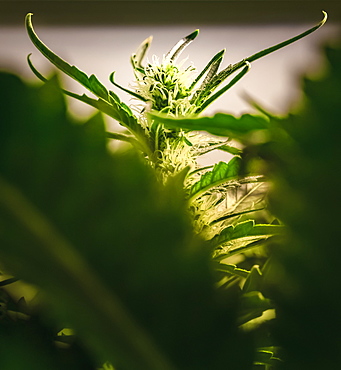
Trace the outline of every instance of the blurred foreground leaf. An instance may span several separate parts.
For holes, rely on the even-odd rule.
[[[305,96],[298,110],[282,119],[272,118],[270,122],[278,130],[273,130],[270,141],[257,147],[249,148],[249,153],[257,153],[264,159],[267,166],[267,173],[271,174],[273,185],[270,195],[270,207],[274,214],[288,226],[290,232],[282,243],[273,249],[273,255],[265,273],[268,287],[277,308],[277,326],[276,335],[287,355],[281,368],[293,370],[336,369],[341,368],[340,348],[341,344],[341,303],[340,294],[341,290],[340,267],[341,256],[340,241],[340,231],[341,147],[340,143],[341,131],[340,109],[341,103],[341,48],[328,47],[324,49],[327,67],[324,74],[314,79],[304,78],[303,85]]]
[[[239,332],[237,320],[238,298],[241,290],[237,286],[218,292],[214,287],[215,281],[211,267],[209,248],[194,235],[187,217],[185,197],[182,187],[183,179],[171,178],[165,186],[160,186],[152,171],[134,151],[114,155],[107,150],[105,128],[99,114],[84,123],[75,122],[67,116],[65,103],[57,79],[53,78],[41,87],[27,85],[13,75],[2,73],[0,77],[1,87],[0,111],[1,116],[0,135],[0,255],[2,264],[14,275],[34,284],[42,290],[45,303],[49,309],[44,315],[54,320],[63,327],[72,327],[96,363],[110,362],[119,369],[198,369],[219,368],[228,361],[232,368],[247,369],[251,367],[254,352],[248,335]]]

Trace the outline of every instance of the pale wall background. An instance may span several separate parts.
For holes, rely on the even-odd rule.
[[[32,52],[32,60],[38,69],[48,75],[52,70],[51,65],[35,48],[27,36],[24,26],[24,17],[27,12],[34,12],[33,22],[38,35],[53,51],[88,74],[94,73],[107,87],[117,92],[124,101],[131,104],[130,97],[113,87],[108,80],[110,73],[115,69],[117,82],[127,87],[133,78],[129,60],[131,54],[146,37],[153,34],[154,38],[149,54],[163,55],[181,38],[199,27],[200,33],[196,40],[185,50],[180,59],[188,57],[187,63],[192,62],[200,71],[215,53],[225,48],[226,54],[222,67],[224,67],[256,52],[293,36],[309,28],[322,19],[321,9],[328,10],[329,19],[326,25],[316,32],[301,40],[287,47],[253,63],[250,72],[233,88],[208,108],[206,113],[211,114],[220,111],[238,114],[252,111],[242,95],[246,93],[255,98],[265,107],[275,113],[284,113],[298,100],[300,92],[298,75],[313,74],[321,70],[323,62],[320,52],[321,45],[334,42],[340,34],[340,24],[337,11],[337,7],[330,12],[326,3],[315,4],[316,11],[312,5],[302,15],[297,9],[297,4],[308,4],[304,2],[272,2],[253,1],[225,2],[207,2],[189,1],[181,3],[174,1],[152,2],[129,1],[123,2],[113,2],[75,1],[71,2],[53,1],[29,2],[31,1],[7,2],[0,1],[0,7],[3,13],[3,21],[0,20],[0,68],[19,73],[23,78],[36,80],[27,65],[26,56]],[[91,113],[91,108],[73,103],[72,108],[75,113],[87,115]],[[64,85],[76,92],[84,92],[81,87],[66,77]],[[280,3],[293,12],[281,11]],[[206,15],[192,10],[197,9],[206,10]],[[116,127],[115,123],[107,121],[112,128]],[[224,21],[223,12],[230,21]],[[255,3],[261,4],[255,8]]]

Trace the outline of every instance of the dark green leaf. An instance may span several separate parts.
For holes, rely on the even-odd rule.
[[[280,315],[277,316],[276,332],[285,355],[285,361],[280,367],[286,370],[299,369],[305,370],[334,369],[341,368],[341,360],[338,347],[341,328],[339,317],[341,310],[341,301],[339,295],[341,288],[340,271],[341,251],[339,247],[340,233],[340,192],[341,182],[340,169],[341,147],[340,143],[341,131],[340,118],[341,74],[341,56],[340,39],[334,46],[324,47],[324,64],[317,75],[304,78],[298,84],[303,87],[302,99],[294,104],[291,114],[275,121],[279,128],[272,133],[272,139],[267,145],[260,145],[257,154],[262,157],[267,168],[271,169],[273,181],[269,195],[269,205],[278,218],[287,225],[290,232],[284,240],[279,240],[272,252],[264,278]],[[282,135],[280,129],[285,132],[286,136]]]
[[[0,287],[5,286],[9,284],[11,284],[18,281],[19,279],[14,277],[12,278],[10,278],[0,281]]]
[[[209,69],[208,75],[211,76],[207,79],[206,83],[211,79],[219,66],[222,60],[223,56],[225,52],[225,49],[216,54],[209,62],[195,79],[189,88],[191,91],[198,82],[205,74]],[[204,81],[202,85],[199,89],[200,91],[205,85]],[[208,77],[205,77],[205,81],[206,79]],[[213,70],[213,74],[211,73]]]
[[[207,87],[207,91],[212,91],[220,84],[224,81],[232,74],[239,69],[245,66],[245,61],[250,63],[262,57],[272,53],[301,39],[305,37],[318,29],[323,26],[327,19],[327,12],[322,11],[324,18],[318,24],[304,32],[296,36],[285,41],[263,50],[252,55],[248,57],[233,65],[230,65],[223,70],[215,76]]]
[[[143,101],[147,101],[149,100],[140,95],[135,92],[125,88],[115,82],[114,78],[115,72],[112,72],[110,75],[109,79],[111,83],[115,86],[119,88],[123,91]]]
[[[166,58],[169,58],[170,61],[175,61],[186,47],[196,38],[199,33],[199,31],[198,29],[193,32],[179,41],[166,55]]]
[[[100,83],[100,82],[95,75],[92,74],[89,78],[90,90],[91,91],[97,96],[101,98],[106,101],[108,100],[109,95],[108,91],[104,86],[104,85]]]
[[[26,27],[28,34],[30,38],[33,43],[42,54],[53,64],[59,69],[80,83],[85,87],[91,91],[93,91],[87,75],[76,67],[69,64],[58,56],[41,41],[35,32],[33,28],[32,21],[32,13],[28,13],[26,16]]]
[[[57,80],[53,78],[42,86],[29,86],[12,75],[0,74],[1,89],[0,106],[0,174],[2,179],[0,197],[0,251],[1,263],[16,276],[35,285],[42,291],[44,317],[54,320],[63,327],[72,327],[83,346],[95,360],[103,363],[109,360],[116,367],[127,369],[165,369],[173,366],[178,369],[190,369],[223,367],[227,356],[235,368],[240,362],[240,353],[250,364],[250,344],[245,344],[245,334],[237,332],[235,290],[227,289],[217,295],[214,276],[211,269],[210,251],[193,233],[186,207],[183,183],[187,168],[162,186],[156,181],[154,172],[135,151],[127,151],[123,154],[113,154],[108,150],[104,123],[98,114],[86,123],[74,122],[67,113],[67,107]],[[227,323],[231,330],[216,330],[222,322]]]
[[[199,99],[197,113],[201,112],[205,109],[213,102],[232,87],[249,71],[251,67],[250,63],[246,61],[244,65],[245,66],[241,72],[240,72],[225,86],[211,96],[206,99],[205,100],[205,95],[209,96],[211,92],[210,88],[208,87],[203,91],[203,95],[202,102],[200,100],[200,96]]]

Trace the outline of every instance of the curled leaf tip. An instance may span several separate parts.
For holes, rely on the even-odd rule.
[[[25,19],[26,28],[32,27],[32,21],[31,19],[33,15],[33,13],[27,13]]]
[[[138,94],[133,91],[127,89],[123,87],[115,82],[114,77],[116,71],[114,71],[110,74],[109,78],[110,82],[115,86],[119,88],[123,91],[124,91],[129,94],[141,100],[146,102],[148,100],[142,96]]]
[[[116,71],[114,71],[110,74],[109,78],[110,82],[114,83],[114,75]]]
[[[326,11],[322,10],[322,12],[324,16],[324,17],[320,23],[320,26],[325,25],[323,24],[327,21],[328,15]]]

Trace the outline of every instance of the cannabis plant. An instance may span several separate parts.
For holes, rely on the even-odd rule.
[[[238,248],[268,237],[279,232],[281,227],[272,225],[256,225],[251,221],[241,223],[237,220],[244,214],[257,211],[265,208],[263,196],[254,197],[255,193],[264,194],[264,177],[253,173],[241,173],[241,150],[233,145],[227,140],[194,132],[186,127],[167,127],[157,118],[156,113],[176,118],[197,116],[207,107],[242,78],[249,70],[252,62],[308,35],[323,25],[327,17],[325,12],[324,18],[320,23],[303,33],[279,44],[259,52],[219,71],[225,50],[220,51],[212,58],[201,72],[194,76],[195,66],[182,68],[183,62],[177,62],[182,52],[198,35],[198,30],[183,38],[167,53],[161,58],[154,56],[144,65],[144,60],[151,42],[151,36],[142,42],[136,53],[131,56],[131,62],[135,77],[133,91],[123,88],[114,81],[114,71],[110,76],[110,81],[117,87],[128,93],[144,104],[136,114],[112,91],[107,89],[93,74],[89,77],[83,72],[63,60],[50,50],[38,37],[33,28],[32,21],[32,14],[28,14],[26,20],[27,31],[37,49],[60,70],[76,80],[98,97],[98,101],[85,95],[77,95],[66,90],[65,93],[98,109],[115,119],[128,130],[127,134],[108,133],[108,137],[118,140],[127,141],[140,150],[146,161],[155,171],[161,183],[165,183],[170,177],[184,171],[185,180],[184,185],[195,231],[208,240],[215,257],[221,258],[230,255],[229,250],[239,254]],[[250,129],[255,130],[268,125],[268,119],[246,115],[239,118],[218,113],[212,120],[216,123],[230,121],[244,130],[246,125]],[[235,156],[228,162],[220,162],[213,167],[201,168],[196,161],[199,156],[217,149],[226,151]],[[222,135],[209,124],[204,123],[197,130],[206,130],[215,135]],[[28,61],[33,72],[42,80],[47,81],[34,67],[29,56]],[[241,68],[241,71],[223,87],[220,85]],[[245,244],[232,241],[244,237],[249,237]],[[234,196],[242,186],[242,196]],[[235,139],[234,135],[228,135],[230,139]]]
[[[33,28],[31,13],[25,18],[28,35],[40,52],[61,71],[77,81],[98,98],[76,94],[61,88],[56,76],[45,78],[34,66],[29,55],[28,63],[35,75],[46,84],[41,87],[28,87],[12,76],[2,76],[2,83],[11,93],[12,100],[2,108],[6,118],[15,127],[3,125],[1,197],[4,246],[1,253],[5,268],[41,288],[49,308],[62,327],[69,324],[87,348],[94,353],[98,366],[108,360],[118,369],[217,369],[228,363],[232,369],[249,369],[253,366],[273,367],[278,363],[276,343],[257,319],[273,316],[274,305],[264,292],[263,267],[267,258],[266,242],[279,240],[284,231],[281,218],[269,212],[267,199],[268,185],[266,176],[250,158],[249,151],[258,136],[253,132],[272,131],[272,119],[260,109],[260,115],[245,114],[240,117],[220,113],[212,117],[201,116],[205,109],[240,80],[250,69],[251,63],[310,34],[326,22],[325,12],[324,19],[306,32],[220,69],[225,51],[217,52],[201,72],[179,60],[181,53],[198,35],[198,30],[185,37],[160,59],[155,56],[145,62],[151,38],[145,39],[130,59],[135,78],[130,89],[117,85],[112,72],[109,78],[113,85],[134,97],[137,104],[131,107],[121,101],[116,93],[106,88],[93,74],[89,76],[58,56],[40,40]],[[125,132],[105,132],[101,114],[82,124],[70,122],[60,91],[115,119],[125,128]],[[232,154],[232,160],[201,168],[196,159],[216,149]],[[131,144],[132,149],[123,154],[109,152],[105,140],[118,140]],[[21,165],[29,160],[32,166],[29,180]],[[14,97],[26,109],[13,113]],[[65,341],[66,336],[57,335],[56,341]],[[23,112],[33,111],[31,121]],[[30,251],[22,244],[26,236]],[[23,149],[13,156],[15,146]],[[4,305],[11,301],[6,295]],[[83,314],[78,311],[81,303]]]

